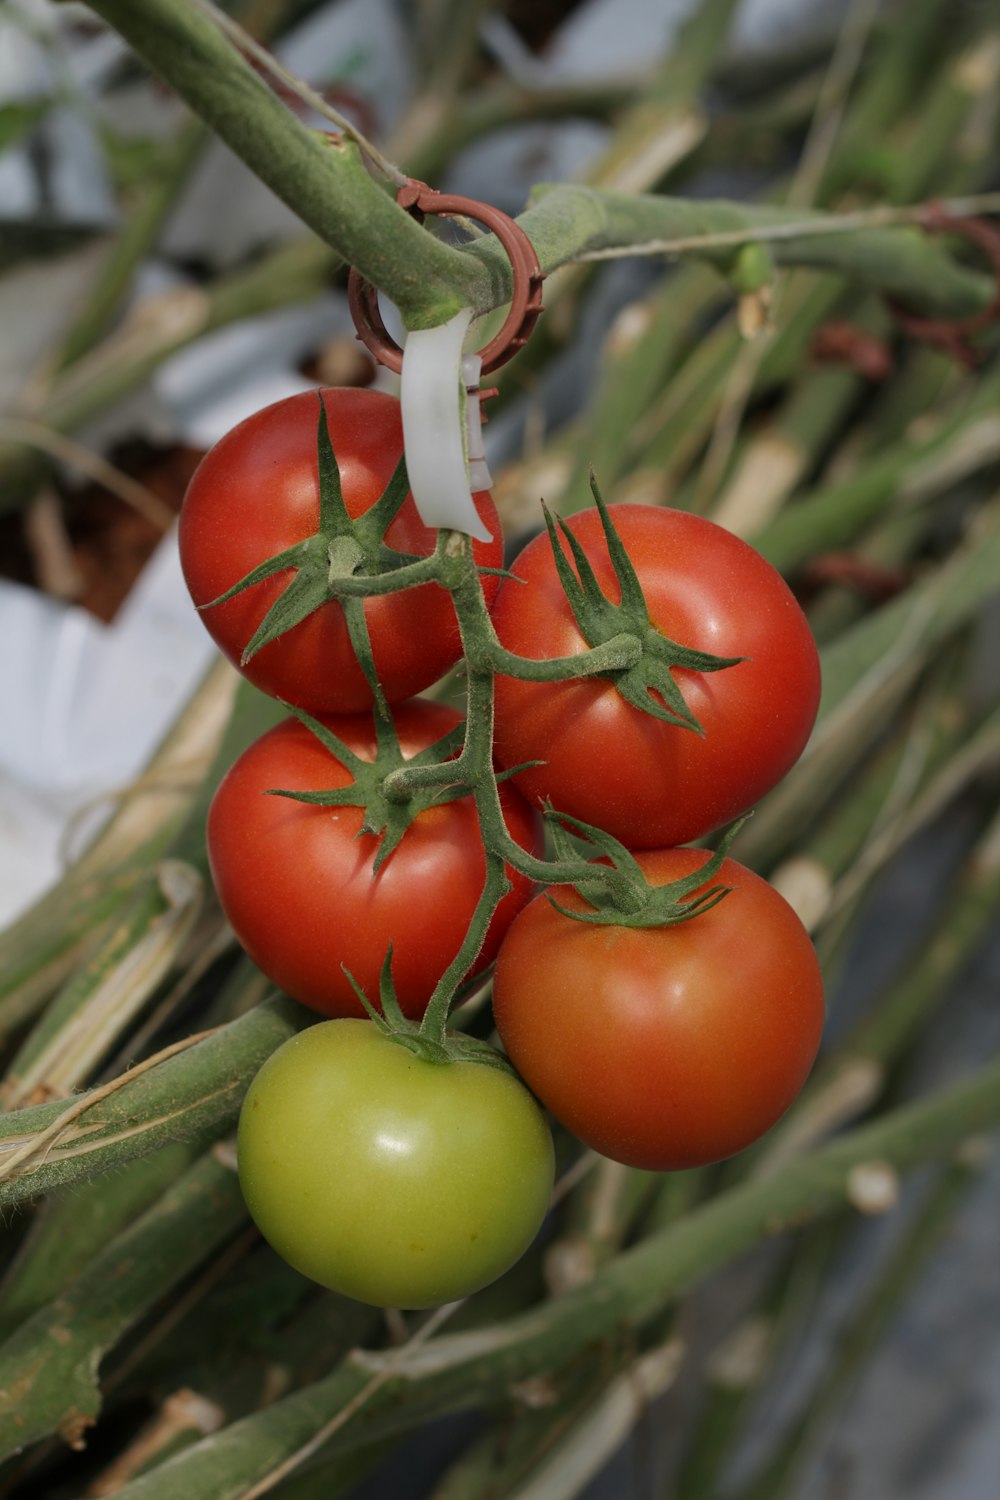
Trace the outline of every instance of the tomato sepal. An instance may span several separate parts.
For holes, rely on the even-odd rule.
[[[729,827],[714,851],[707,851],[706,862],[689,875],[663,885],[650,885],[634,855],[610,833],[550,807],[543,814],[552,828],[555,851],[562,860],[572,859],[576,852],[566,826],[572,827],[576,836],[600,851],[603,862],[612,865],[622,879],[613,886],[604,881],[580,879],[568,882],[594,910],[585,913],[565,907],[549,892],[545,897],[556,911],[574,921],[595,925],[646,928],[673,926],[693,919],[720,903],[732,889],[723,885],[705,886],[720,870],[736,834],[747,820],[748,814]],[[701,893],[693,900],[687,899],[696,891]]]
[[[383,961],[379,983],[381,1010],[373,1004],[346,966],[342,964],[342,970],[367,1014],[383,1036],[430,1064],[443,1065],[456,1062],[474,1063],[503,1072],[520,1081],[519,1076],[507,1058],[488,1043],[460,1032],[445,1031],[440,1039],[431,1036],[425,1027],[405,1016],[397,1000],[391,972],[393,950],[390,943]]]
[[[241,655],[240,664],[245,667],[264,648],[301,623],[322,606],[339,598],[359,599],[385,580],[385,575],[416,568],[416,573],[399,582],[399,587],[414,586],[433,576],[433,560],[396,551],[385,544],[384,535],[405,501],[408,490],[405,457],[401,457],[377,502],[359,517],[351,518],[344,500],[339,468],[330,436],[326,408],[320,394],[317,445],[319,485],[319,521],[316,533],[259,564],[223,593],[198,607],[204,611],[220,605],[280,572],[290,571],[294,575],[264,616]]]
[[[464,724],[458,725],[425,750],[408,759],[404,757],[392,724],[391,711],[383,704],[384,715],[376,715],[379,749],[373,762],[356,755],[335,733],[307,712],[292,705],[285,705],[293,716],[352,774],[353,782],[347,787],[313,790],[270,788],[264,793],[315,806],[358,806],[366,813],[360,831],[382,839],[372,867],[376,875],[421,811],[468,795],[469,787],[462,781],[425,790],[400,788],[397,781],[387,786],[390,777],[405,766],[445,763],[462,748],[465,732]]]
[[[685,646],[660,633],[651,622],[640,579],[613,522],[592,470],[589,483],[600,518],[612,567],[620,589],[620,602],[616,604],[604,593],[582,544],[561,516],[554,517],[543,502],[543,512],[557,574],[580,632],[592,649],[623,635],[637,638],[642,649],[638,661],[623,669],[606,670],[617,690],[631,706],[661,721],[702,734],[702,726],[689,708],[672,671],[677,668],[709,674],[739,665],[745,656],[720,656]],[[560,536],[571,553],[576,572],[560,541]]]
[[[373,1004],[346,965],[342,964],[341,969],[370,1020],[384,1036],[429,1063],[442,1064],[449,1060],[446,1048],[436,1040],[421,1035],[419,1025],[404,1016],[396,995],[391,972],[393,949],[390,942],[385,955],[379,977],[379,996],[381,1011]]]
[[[312,553],[316,551],[322,540],[318,534],[294,544],[269,558],[251,570],[240,580],[215,598],[197,605],[197,609],[202,612],[230,600],[246,589],[282,571],[293,569],[297,570],[306,565]]]

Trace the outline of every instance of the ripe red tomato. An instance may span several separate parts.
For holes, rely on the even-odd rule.
[[[485,855],[471,796],[421,810],[377,874],[372,874],[379,838],[360,832],[365,813],[360,807],[317,806],[265,794],[270,789],[313,791],[349,785],[353,777],[308,729],[292,718],[264,734],[238,759],[221,782],[210,808],[207,827],[208,854],[219,898],[239,941],[262,971],[290,995],[327,1016],[342,1017],[366,1014],[340,966],[345,965],[371,1001],[378,1002],[380,970],[390,942],[393,949],[392,974],[401,1008],[412,1018],[422,1015],[432,991],[463,940],[485,880]],[[461,721],[454,709],[417,699],[394,708],[394,722],[406,758],[434,743]],[[531,896],[531,882],[508,869],[513,888],[497,909],[473,974],[491,963],[503,932]],[[501,787],[501,799],[510,834],[527,849],[541,853],[540,820],[514,788]],[[371,715],[325,717],[322,722],[361,758],[375,760],[376,741]]]
[[[319,518],[319,483],[317,457],[318,393],[308,392],[277,402],[240,423],[206,454],[191,481],[181,514],[179,540],[182,568],[195,605],[208,605],[257,566],[316,532]],[[313,711],[353,713],[371,706],[371,692],[355,657],[340,602],[330,601],[259,651],[241,671],[264,692]],[[367,598],[364,605],[377,673],[389,702],[401,700],[432,684],[459,658],[461,647],[456,618],[448,592],[431,583],[387,596]],[[404,447],[398,401],[386,394],[364,389],[338,388],[321,391],[348,514],[358,517],[374,505],[391,477]],[[224,603],[202,610],[202,619],[223,653],[236,665],[262,619],[294,575],[288,570],[259,582]],[[433,552],[438,532],[424,525],[409,494],[386,534],[387,545],[399,552],[423,557]],[[476,507],[493,540],[474,544],[473,553],[480,566],[503,566],[501,527],[490,495],[477,494]],[[482,575],[488,603],[498,587],[497,577]]]
[[[562,1124],[603,1155],[648,1170],[677,1170],[719,1161],[745,1148],[777,1122],[802,1087],[818,1049],[823,1021],[822,979],[812,944],[790,905],[760,877],[728,858],[712,881],[733,888],[718,905],[680,925],[645,929],[583,924],[556,911],[544,894],[537,896],[514,921],[499,951],[494,978],[494,1017],[506,1051],[528,1086]],[[677,849],[643,852],[636,857],[650,884],[663,884],[692,873],[706,858],[704,851]],[[560,886],[551,893],[569,910],[589,909],[575,889]]]
[[[543,763],[518,772],[514,780],[525,794],[611,832],[631,849],[682,844],[730,821],[751,806],[785,775],[803,750],[817,713],[820,685],[818,654],[807,622],[780,574],[746,543],[704,518],[658,507],[619,505],[608,508],[638,575],[654,628],[674,642],[719,656],[741,656],[748,659],[712,674],[674,668],[675,679],[704,733],[661,721],[626,703],[608,676],[551,684],[498,677],[496,684],[496,755],[507,768],[543,757]],[[577,653],[586,647],[558,578],[547,537],[531,541],[511,566],[519,582],[505,581],[492,612],[501,644],[520,655],[539,659]],[[597,511],[585,511],[569,519],[609,600],[620,598]]]

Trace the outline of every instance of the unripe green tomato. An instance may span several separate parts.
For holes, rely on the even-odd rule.
[[[554,1160],[550,1130],[531,1094],[510,1074],[475,1062],[428,1062],[382,1034],[371,1021],[340,1019],[314,1025],[289,1040],[269,1058],[251,1084],[241,1114],[238,1143],[240,1181],[251,1215],[272,1247],[297,1270],[333,1290],[374,1305],[420,1309],[465,1297],[496,1279],[526,1251],[541,1224],[553,1184]]]

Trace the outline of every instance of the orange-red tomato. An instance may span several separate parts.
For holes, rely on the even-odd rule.
[[[598,1152],[633,1166],[656,1170],[690,1168],[724,1159],[752,1143],[779,1119],[802,1087],[818,1050],[823,1022],[822,979],[811,941],[793,910],[767,882],[729,858],[711,883],[733,888],[717,906],[679,925],[649,929],[585,924],[557,912],[542,893],[514,921],[499,951],[494,979],[494,1017],[506,1051],[530,1089],[563,1125]],[[706,861],[705,851],[677,849],[643,852],[636,857],[650,884],[659,885],[686,876]],[[574,889],[556,886],[552,895],[570,910],[590,909]]]
[[[485,880],[485,854],[471,796],[421,810],[376,875],[372,870],[380,838],[360,833],[365,810],[352,806],[317,806],[267,794],[268,790],[318,791],[351,785],[352,775],[304,725],[289,718],[254,742],[225,775],[210,806],[207,829],[209,859],[219,898],[240,942],[261,970],[290,995],[326,1015],[363,1017],[365,1013],[343,970],[346,966],[372,1003],[378,1002],[380,970],[390,942],[393,950],[392,972],[398,1000],[407,1016],[419,1017],[466,933]],[[416,700],[396,706],[393,717],[404,755],[410,757],[437,741],[461,720],[455,710],[431,701]],[[491,963],[503,932],[531,896],[532,883],[508,868],[512,888],[496,910],[473,973],[478,973]],[[508,827],[515,840],[537,854],[541,849],[539,819],[513,787],[502,786],[501,799]],[[371,715],[325,716],[322,722],[362,759],[375,759],[376,739]]]

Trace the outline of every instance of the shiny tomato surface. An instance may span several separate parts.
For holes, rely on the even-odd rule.
[[[316,532],[319,519],[318,418],[321,393],[348,514],[358,516],[372,508],[385,488],[404,450],[399,404],[392,396],[371,390],[334,388],[287,397],[244,420],[210,450],[192,477],[178,527],[181,562],[189,590],[205,624],[221,651],[264,692],[313,711],[355,713],[372,705],[371,691],[354,655],[341,603],[330,600],[241,665],[241,656],[265,615],[294,576],[287,570],[256,583],[223,604],[210,604],[255,568]],[[462,647],[450,596],[434,582],[394,594],[367,598],[364,607],[377,674],[389,701],[399,701],[434,683],[458,658]],[[401,553],[424,557],[434,550],[438,532],[424,525],[409,494],[385,535],[388,546]],[[480,566],[500,567],[504,558],[497,512],[488,492],[475,496],[477,510],[493,539],[474,543],[473,553]],[[494,597],[499,581],[487,573],[482,582],[488,602]]]
[[[678,667],[672,673],[703,732],[663,722],[626,702],[608,675],[555,684],[496,679],[496,755],[505,767],[541,760],[513,778],[526,796],[605,829],[633,849],[682,844],[726,823],[748,809],[784,776],[803,750],[816,717],[820,688],[819,658],[808,624],[783,578],[748,544],[707,520],[683,512],[639,505],[615,505],[608,508],[639,578],[653,626],[671,641],[719,656],[747,659],[711,674]],[[511,565],[517,580],[505,581],[492,611],[501,644],[520,655],[538,659],[575,654],[587,648],[557,575],[547,535],[531,541]],[[606,596],[616,602],[621,598],[596,509],[572,516],[568,524],[582,544]]]
[[[504,1047],[526,1083],[557,1120],[598,1152],[633,1166],[655,1170],[690,1168],[721,1160],[747,1147],[778,1120],[802,1088],[818,1049],[823,1023],[823,983],[811,940],[791,907],[767,882],[729,858],[711,882],[732,888],[719,904],[681,924],[657,929],[583,924],[556,911],[543,892],[514,921],[499,951],[494,979],[494,1016]],[[649,883],[658,886],[688,875],[706,861],[705,851],[677,849],[642,852],[636,857]],[[555,887],[550,894],[571,911],[591,909],[572,887]]]
[[[373,866],[380,838],[359,832],[365,817],[362,807],[311,805],[268,794],[270,790],[319,791],[350,785],[353,777],[312,732],[295,719],[285,720],[253,743],[225,775],[210,806],[207,829],[208,854],[219,898],[238,939],[257,965],[286,993],[328,1016],[363,1016],[365,1012],[343,969],[348,969],[370,1000],[377,1004],[382,962],[391,942],[396,994],[406,1015],[421,1016],[436,984],[463,940],[485,881],[485,857],[474,804],[469,796],[421,810],[376,875]],[[405,757],[432,745],[461,721],[455,710],[434,702],[415,700],[396,706],[393,717]],[[473,973],[490,965],[503,932],[533,892],[530,881],[508,869],[512,888],[497,908]],[[540,821],[514,787],[503,785],[500,798],[510,833],[526,849],[541,852]],[[325,716],[322,722],[362,759],[374,760],[377,742],[371,715]]]
[[[553,1184],[554,1156],[549,1127],[530,1093],[508,1073],[471,1062],[428,1063],[382,1035],[370,1021],[340,1020],[313,1025],[291,1039],[269,1058],[250,1086],[241,1115],[238,1142],[239,1177],[251,1216],[276,1251],[302,1273],[338,1292],[375,1305],[420,1308],[466,1297],[499,1276],[525,1252],[543,1221]]]

